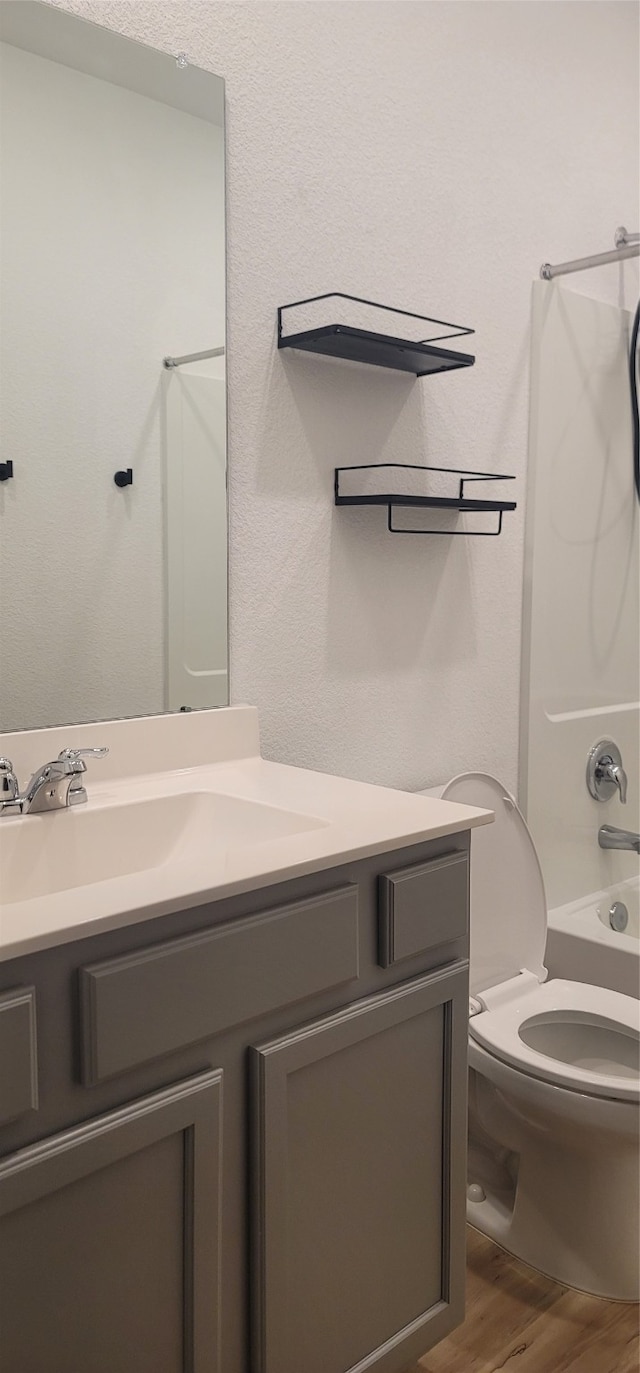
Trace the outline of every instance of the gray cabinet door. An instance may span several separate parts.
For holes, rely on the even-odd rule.
[[[0,1373],[185,1373],[218,1373],[219,1191],[222,1072],[205,1073],[20,1151],[0,1163]]]
[[[252,1050],[254,1107],[253,1296],[254,1327],[252,1373],[399,1373],[463,1319],[466,1144],[466,1064],[468,989],[466,964],[456,964],[444,972],[418,978]]]
[[[36,998],[35,987],[15,987],[0,995],[0,1125],[13,1120],[28,1112],[38,1110],[38,1080],[36,1026]]]

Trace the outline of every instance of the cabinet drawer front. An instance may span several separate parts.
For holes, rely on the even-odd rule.
[[[35,1006],[35,987],[20,987],[0,994],[0,1124],[13,1120],[27,1112],[38,1108],[37,1060]]]
[[[85,967],[81,972],[81,996],[83,1027],[83,1080],[88,1086],[254,1018],[358,977],[358,887],[352,883],[322,896],[279,908],[260,915],[148,948],[129,956]]]
[[[469,878],[467,852],[455,851],[419,865],[396,870],[379,878],[380,964],[386,968],[398,961],[465,937],[468,927]]]

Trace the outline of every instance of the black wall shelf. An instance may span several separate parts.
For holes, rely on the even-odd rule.
[[[409,311],[401,310],[340,292],[330,292],[278,307],[278,349],[290,348],[413,373],[418,377],[471,366],[475,361],[475,356],[448,348],[436,347],[434,343],[453,337],[472,334],[472,329]],[[344,324],[326,324],[283,336],[283,312],[324,300],[342,300],[428,323],[446,329],[446,333],[415,341]]]
[[[387,507],[389,532],[459,536],[497,536],[501,533],[503,512],[516,510],[516,502],[492,498],[487,500],[465,495],[465,482],[506,481],[515,479],[510,475],[401,463],[363,464],[336,468],[334,480],[335,504],[354,506],[379,505]],[[447,474],[457,479],[457,494],[445,496],[427,493],[419,494],[406,492],[352,490],[345,492],[341,479],[344,473],[363,473],[382,472],[390,469],[398,471]],[[498,514],[497,526],[491,530],[479,529],[471,530],[411,528],[394,525],[392,512],[397,508],[426,508],[443,511],[466,512],[493,512]]]

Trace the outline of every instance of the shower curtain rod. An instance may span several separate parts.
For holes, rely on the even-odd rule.
[[[212,358],[225,356],[225,347],[220,347],[177,357],[168,356],[163,359],[163,363],[164,367],[169,369],[178,367],[184,364]]]
[[[634,257],[640,256],[640,234],[631,234],[623,226],[616,230],[614,241],[616,245],[615,249],[605,253],[597,254],[555,265],[544,263],[540,269],[540,278],[550,280],[559,275],[572,273]]]

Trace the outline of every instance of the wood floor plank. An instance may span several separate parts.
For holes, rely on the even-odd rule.
[[[406,1373],[522,1373],[638,1373],[640,1362],[638,1307],[595,1298],[564,1287],[514,1259],[480,1233],[469,1229],[467,1261],[467,1311],[465,1323]]]
[[[637,1316],[633,1308],[591,1297],[569,1290],[562,1295],[549,1312],[531,1319],[524,1329],[516,1356],[512,1342],[507,1342],[497,1353],[491,1369],[507,1368],[514,1373],[636,1373],[638,1366]]]

